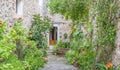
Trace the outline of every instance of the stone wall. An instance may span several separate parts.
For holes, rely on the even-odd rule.
[[[16,12],[16,0],[0,0],[0,19],[4,20],[10,23],[13,23],[15,18]]]
[[[26,29],[27,28],[28,31],[31,25],[31,23],[33,19],[33,15],[36,14],[40,14],[40,11],[39,0],[24,0],[23,9],[23,17],[22,15],[23,21],[23,25]]]
[[[69,40],[70,35],[71,25],[70,24],[72,23],[69,23],[65,24],[67,23],[61,23],[60,26],[59,32],[60,36],[59,34],[60,38],[60,40],[70,41]],[[67,34],[67,38],[65,38],[65,36],[63,35]]]
[[[120,18],[118,19],[117,30],[116,41],[115,46],[116,46],[113,56],[113,61],[114,65],[117,65],[115,66],[120,65]]]
[[[115,47],[115,51],[114,51],[112,59],[113,59],[113,63],[115,66],[120,65],[120,0],[119,1],[119,9],[118,7],[119,11],[117,15],[118,22],[117,25],[116,30],[117,28],[116,34],[116,38]]]
[[[70,20],[65,20],[63,16],[58,14],[55,14],[51,15],[48,11],[48,16],[51,20],[51,22],[54,26],[54,22],[55,23],[59,25],[59,31],[58,29],[59,34],[58,32],[59,36],[59,40],[64,40],[69,41],[69,37],[71,28],[72,21]],[[64,34],[67,34],[68,35],[67,39],[64,39]]]
[[[31,25],[31,21],[32,21],[34,13],[35,14],[40,14],[40,11],[39,0],[22,0],[23,4],[23,14],[22,15],[18,15],[16,12],[16,0],[0,0],[0,19],[7,21],[8,23],[12,24],[18,20],[16,19],[22,18],[23,20],[23,25],[27,30],[28,31]]]

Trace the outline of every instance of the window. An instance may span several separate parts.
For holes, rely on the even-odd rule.
[[[23,13],[23,4],[22,0],[16,0],[16,12],[18,15],[22,15]]]

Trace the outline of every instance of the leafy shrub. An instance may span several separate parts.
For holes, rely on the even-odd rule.
[[[0,43],[0,60],[1,58],[0,65],[0,69],[3,70],[15,70],[13,69],[17,70],[21,70],[19,69],[24,70],[24,66],[23,66],[21,61],[19,60],[18,59],[16,55],[15,56],[14,52],[16,49],[16,44],[13,39],[11,35],[7,33],[11,30],[11,26],[7,26],[6,23],[7,22],[2,22],[1,20],[0,26],[1,30],[0,28],[0,38],[1,36]]]
[[[40,15],[34,15],[34,19],[33,17],[34,20],[32,26],[30,30],[30,35],[32,36],[31,39],[32,40],[36,41],[37,43],[37,47],[40,48],[46,49],[48,47],[47,44],[47,39],[46,35],[48,34],[46,34],[52,27],[52,26],[49,22],[51,21],[46,17],[45,17],[42,19]]]
[[[22,59],[23,61],[27,62],[28,65],[24,68],[26,68],[32,70],[36,70],[40,67],[44,65],[45,61],[44,62],[43,55],[39,52],[42,52],[42,50],[39,50],[36,45],[38,44],[34,42],[36,41],[32,40],[28,39],[28,38],[23,28],[22,32],[21,29],[22,28],[20,23],[16,23],[14,27],[13,26],[13,30],[16,30],[14,31],[16,34],[16,36],[13,36],[16,38],[14,39],[19,41],[17,41],[16,40],[17,48],[18,47],[19,47],[16,52],[18,56],[18,58]]]
[[[61,40],[57,42],[58,43],[54,46],[54,50],[56,53],[59,49],[64,48],[70,48],[70,43],[69,42],[65,42]]]
[[[27,70],[25,69],[30,70],[38,70],[38,68],[43,66],[45,62],[44,59],[42,52],[44,51],[38,49],[36,45],[37,45],[35,41],[28,39],[27,32],[26,34],[24,27],[23,29],[20,22],[17,22],[13,25],[15,26],[7,26],[5,22],[1,22],[3,23],[0,23],[0,27],[2,28],[0,31],[0,39],[1,37],[0,42],[0,69],[3,70]]]
[[[36,43],[33,41],[29,41],[28,44],[27,48],[28,46],[28,48],[23,49],[25,50],[24,53],[24,60],[27,62],[28,66],[27,64],[28,67],[27,68],[31,70],[36,70],[40,67],[43,67],[45,62],[44,58],[43,60],[43,55],[41,50],[38,50],[37,46],[36,48]]]
[[[107,65],[100,63],[97,65],[97,69],[100,70],[107,70],[106,66]]]
[[[14,54],[13,54],[9,55],[9,56],[4,62],[0,63],[0,70],[25,70],[25,67],[22,61],[18,60],[17,56]]]
[[[72,50],[70,50],[65,54],[67,55],[65,55],[68,62],[68,63],[73,64],[75,62],[76,58],[76,51]]]

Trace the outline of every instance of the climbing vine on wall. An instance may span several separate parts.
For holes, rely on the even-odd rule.
[[[115,26],[116,28],[116,24],[115,20],[117,19],[115,19],[118,7],[117,5],[117,1],[115,0],[98,0],[96,5],[97,13],[98,11],[97,15],[98,13],[97,20],[97,25],[99,26],[98,29],[98,40],[99,38],[98,43],[98,47],[101,47],[103,53],[100,54],[103,54],[104,52],[104,54],[109,56],[113,50],[114,48],[115,39],[116,33],[115,34],[116,31]],[[103,56],[106,57],[102,59],[105,60],[106,60],[107,56]],[[108,60],[111,61],[111,60],[112,59]]]

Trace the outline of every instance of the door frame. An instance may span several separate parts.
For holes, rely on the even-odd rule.
[[[59,34],[60,24],[52,24],[54,25],[52,26],[57,28],[57,41],[55,42],[59,41],[60,37],[59,39]],[[48,44],[50,47],[50,42],[49,38],[50,40],[49,33],[50,35],[49,31],[47,35],[48,35]]]
[[[49,41],[50,45],[55,45],[57,41],[57,29],[58,31],[57,27],[52,27],[54,28],[50,31],[49,32]]]

